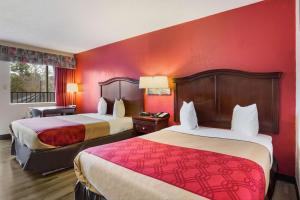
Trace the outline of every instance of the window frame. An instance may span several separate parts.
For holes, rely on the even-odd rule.
[[[54,85],[54,90],[53,92],[49,92],[49,69],[49,65],[39,65],[40,66],[45,66],[45,72],[43,75],[45,78],[45,90],[47,91],[42,91],[22,92],[12,91],[11,88],[12,81],[11,78],[11,69],[12,65],[18,63],[16,62],[11,62],[9,68],[10,76],[9,81],[10,79],[10,88],[9,86],[10,92],[10,104],[35,104],[52,103],[56,103],[56,99],[55,82],[55,75],[56,77],[55,71],[55,67],[51,65],[52,69],[53,67],[54,80],[53,87]],[[19,94],[23,95],[24,100],[19,101]],[[39,64],[27,63],[33,66],[36,66]],[[34,100],[30,100],[32,97]],[[16,96],[13,95],[16,94]],[[31,96],[34,95],[34,97]],[[38,93],[38,98],[37,96]]]

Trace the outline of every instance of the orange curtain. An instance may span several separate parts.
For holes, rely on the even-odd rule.
[[[73,101],[74,103],[74,95],[67,92],[67,83],[74,83],[75,81],[75,70],[73,69],[62,68],[56,67],[55,70],[55,78],[56,96],[56,105],[59,106],[64,106],[72,104]]]

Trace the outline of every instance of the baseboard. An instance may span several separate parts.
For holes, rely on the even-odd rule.
[[[296,187],[297,195],[297,199],[299,200],[299,196],[300,190],[299,185],[297,179],[296,182]]]
[[[295,182],[295,186],[296,192],[297,200],[299,200],[299,190],[298,185],[296,180]]]
[[[0,140],[10,140],[11,138],[11,134],[2,134],[4,135],[0,135]]]
[[[276,173],[276,179],[279,180],[294,184],[296,184],[296,180],[294,176],[289,176],[284,174],[278,173]]]
[[[297,182],[295,177],[294,176],[290,176],[278,173],[276,173],[276,180],[279,180],[284,181],[289,183],[294,184],[297,198],[299,200],[299,192]]]

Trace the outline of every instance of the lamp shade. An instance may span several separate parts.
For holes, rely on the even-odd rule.
[[[151,86],[152,78],[151,76],[141,76],[139,82],[139,88],[142,88],[140,89],[145,88],[149,88]]]
[[[165,76],[154,76],[152,82],[152,86],[149,88],[169,88],[168,78]]]
[[[72,93],[77,92],[78,92],[78,85],[75,83],[68,83],[67,86],[67,92],[74,92]]]
[[[140,76],[139,88],[151,88],[156,89],[165,88],[169,88],[168,78],[165,76],[142,76],[141,78]]]

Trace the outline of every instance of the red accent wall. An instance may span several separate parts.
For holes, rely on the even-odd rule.
[[[294,175],[295,161],[295,42],[295,0],[269,0],[193,21],[157,31],[87,51],[76,55],[77,61],[77,69],[76,78],[78,83],[82,84],[82,90],[77,97],[77,101],[80,112],[95,112],[99,93],[97,82],[118,76],[126,76],[137,78],[141,75],[167,75],[171,77],[181,77],[205,70],[219,68],[230,68],[256,72],[279,71],[283,72],[281,83],[280,114],[280,134],[273,136],[274,151],[279,163],[280,172],[289,175]],[[173,96],[145,96],[145,107],[147,111],[167,111],[173,115]]]

